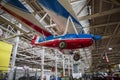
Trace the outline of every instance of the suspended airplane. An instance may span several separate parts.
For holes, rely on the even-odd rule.
[[[84,34],[83,28],[81,24],[79,22],[74,12],[69,4],[66,3],[68,3],[67,0],[36,0],[44,9],[55,22],[56,23],[61,27],[65,29],[64,27],[69,26],[68,32],[70,32],[64,35],[58,36],[56,36],[45,30],[45,29],[35,18],[22,3],[18,0],[2,0],[1,5],[0,3],[0,8],[2,9],[13,16],[27,26],[46,36],[47,37],[41,38],[35,35],[31,43],[34,45],[39,46],[43,46],[48,47],[57,48],[61,50],[66,49],[76,49],[88,47],[92,45],[94,41],[102,39],[100,38],[102,37],[98,35],[88,34]],[[68,23],[67,25],[68,20],[70,22],[71,20],[71,23]],[[71,32],[76,31],[73,33]]]
[[[100,37],[99,36],[95,36],[90,34],[65,34],[67,35],[59,36],[54,36],[52,35],[45,38],[41,38],[36,36],[35,35],[32,41],[32,44],[38,46],[43,46],[55,48],[62,49],[76,49],[88,47],[92,45],[94,41],[99,40]]]

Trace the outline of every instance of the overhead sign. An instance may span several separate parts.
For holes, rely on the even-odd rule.
[[[0,71],[7,71],[8,69],[9,64],[10,60],[10,58],[12,51],[12,47],[14,47],[10,44],[0,41]]]

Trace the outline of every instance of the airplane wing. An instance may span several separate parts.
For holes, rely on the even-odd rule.
[[[78,20],[76,15],[73,10],[68,0],[58,0],[58,1],[70,14],[77,20]]]
[[[33,29],[40,33],[46,35],[44,36],[48,36],[52,35],[50,32],[46,31],[44,27],[40,24],[40,22],[36,19],[35,18],[26,8],[26,6],[25,8],[23,4],[20,4],[22,3],[18,0],[3,0],[0,5],[0,8],[7,12],[8,13],[13,16],[20,21],[20,22],[28,27]]]
[[[69,17],[71,17],[72,20],[74,24],[77,29],[78,33],[80,33],[81,32],[83,27],[82,26],[79,22],[75,15],[75,14],[70,5],[68,1],[64,0],[37,0],[40,5],[42,5],[42,6],[44,9],[49,15],[53,20],[54,22],[55,20],[55,23],[59,25],[61,29],[65,30],[66,25]],[[72,24],[70,22],[68,31],[72,33],[74,32],[74,29]]]

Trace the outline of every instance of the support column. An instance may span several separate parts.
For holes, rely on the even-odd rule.
[[[71,62],[72,72],[73,74],[73,58],[71,54]]]
[[[70,56],[68,59],[68,76],[70,76]]]
[[[78,73],[79,69],[78,71],[78,64],[75,64],[73,65],[74,73]]]
[[[43,47],[41,58],[41,80],[44,80],[44,57],[45,51],[45,47]]]
[[[40,21],[41,22],[44,20],[47,15],[47,12],[42,18]]]
[[[65,76],[65,63],[64,54],[63,57],[63,76]]]
[[[13,80],[14,72],[15,64],[16,58],[18,47],[19,41],[19,37],[16,37],[15,40],[15,44],[13,48],[12,56],[11,65],[11,69],[8,76],[8,80]],[[18,36],[20,33],[20,31],[17,31]],[[18,26],[21,27],[21,25]]]
[[[57,56],[57,50],[55,50],[55,72],[56,80],[57,80],[57,75],[58,77],[57,73],[58,75],[57,66],[57,59],[58,61]]]

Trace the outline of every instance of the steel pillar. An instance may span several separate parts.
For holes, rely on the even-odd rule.
[[[45,52],[45,47],[43,47],[41,58],[41,80],[44,80],[44,60],[45,54],[44,56]]]
[[[71,62],[72,72],[73,74],[73,58],[71,54]]]
[[[16,37],[15,40],[15,44],[13,48],[12,58],[11,63],[11,69],[9,73],[8,80],[13,80],[13,76],[15,65],[16,58],[17,52],[19,41],[19,37]],[[17,31],[17,34],[20,34],[20,31]],[[21,25],[18,26],[21,27]]]
[[[68,59],[68,76],[70,76],[70,56]]]
[[[64,54],[63,57],[63,76],[65,76],[65,63]]]
[[[57,80],[58,73],[57,66],[57,59],[58,61],[57,56],[57,50],[55,50],[55,74],[56,80]]]

